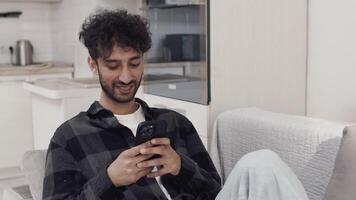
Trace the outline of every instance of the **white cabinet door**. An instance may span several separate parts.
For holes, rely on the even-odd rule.
[[[50,74],[34,75],[12,76],[0,76],[0,96],[1,94],[0,103],[0,144],[2,151],[0,151],[0,168],[6,167],[19,166],[22,157],[25,152],[34,148],[32,114],[31,95],[29,91],[25,90],[22,85],[23,81],[32,81],[40,79],[48,79],[68,77],[68,78],[72,77],[72,73],[65,73],[61,74]]]
[[[2,150],[0,152],[0,168],[14,166],[18,166],[25,151],[33,149],[32,122],[32,113],[30,97],[30,93],[22,88],[22,81],[9,81],[5,82],[0,82],[0,92],[1,96],[0,101],[0,108],[1,112],[0,117],[0,145]]]
[[[68,98],[52,99],[42,96],[34,94],[31,95],[32,100],[33,118],[33,129],[34,145],[34,149],[47,149],[51,139],[56,129],[63,123],[67,120],[73,117],[83,111],[86,111],[95,100],[99,100],[99,88],[98,90],[98,95],[90,96],[76,97]]]

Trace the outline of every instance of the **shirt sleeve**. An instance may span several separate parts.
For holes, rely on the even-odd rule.
[[[107,174],[106,168],[103,169],[97,174],[89,180],[86,180],[77,166],[77,162],[69,152],[61,145],[55,142],[52,137],[47,153],[45,169],[45,176],[43,184],[43,200],[52,200],[59,199],[63,200],[82,199],[106,199],[118,191],[117,189],[112,183]]]
[[[164,181],[172,188],[179,188],[178,195],[185,193],[189,195],[193,199],[205,199],[203,200],[215,199],[218,193],[221,189],[221,180],[219,175],[214,166],[212,161],[201,140],[194,127],[191,123],[187,118],[180,132],[181,135],[179,144],[175,147],[177,152],[181,158],[181,168],[179,173],[177,176],[169,175],[163,176],[162,179]]]

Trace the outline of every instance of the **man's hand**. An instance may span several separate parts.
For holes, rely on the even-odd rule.
[[[154,154],[160,155],[160,157],[158,158],[153,159],[149,160],[144,160],[140,163],[137,164],[138,167],[142,169],[146,169],[149,167],[162,166],[162,168],[157,171],[149,173],[146,177],[153,178],[159,176],[161,176],[167,174],[178,175],[179,172],[181,167],[181,160],[180,156],[176,153],[170,145],[170,140],[167,138],[156,138],[151,140],[151,144],[155,146],[148,146],[140,150],[141,155],[146,155],[146,156]]]
[[[147,142],[129,149],[124,151],[111,163],[107,169],[108,176],[112,182],[116,187],[120,186],[124,186],[132,184],[138,181],[142,177],[148,175],[152,171],[153,167],[138,167],[137,164],[152,157],[154,155],[150,154],[140,155],[140,148],[147,148],[152,146],[151,142],[149,141]]]

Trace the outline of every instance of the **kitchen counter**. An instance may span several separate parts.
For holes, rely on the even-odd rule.
[[[47,80],[39,80],[32,82],[24,82],[22,85],[26,91],[31,92],[32,106],[34,147],[36,149],[43,149],[47,148],[50,140],[57,127],[65,121],[71,118],[80,112],[87,110],[94,100],[99,100],[101,88],[97,77],[95,78],[80,78],[70,79],[66,78]],[[150,105],[154,107],[159,107],[173,109],[187,116],[193,123],[199,133],[204,145],[207,145],[207,127],[209,106],[168,98],[161,97],[154,95],[143,94],[143,87],[141,86],[136,93],[136,97],[143,99]],[[177,85],[178,90],[182,85]]]
[[[44,149],[48,147],[50,139],[57,128],[65,121],[78,114],[79,112],[87,110],[94,101],[100,99],[101,88],[97,77],[89,78],[77,78],[73,79],[65,78],[46,80],[39,80],[31,82],[23,82],[22,87],[31,93],[33,135],[34,149]],[[142,98],[143,93],[140,87],[136,96]]]
[[[99,96],[101,90],[100,85],[98,79],[94,78],[81,78],[73,79],[64,78],[60,79],[44,80],[40,80],[33,82],[24,82],[23,85],[24,88],[34,94],[42,96],[51,99],[58,99],[78,97],[93,96]]]
[[[19,67],[21,66],[13,66],[4,64],[0,64],[0,93],[2,96],[0,99],[0,106],[1,112],[6,114],[0,115],[0,125],[2,132],[7,134],[0,135],[0,146],[7,151],[0,151],[0,168],[16,166],[20,163],[24,153],[34,147],[33,136],[32,97],[33,95],[27,90],[23,88],[23,81],[31,81],[36,82],[37,80],[65,78],[72,78],[74,70],[72,64],[48,62],[44,64]]]
[[[66,63],[60,62],[43,62],[45,63],[36,64],[25,66],[14,66],[10,64],[0,64],[0,76],[10,76],[29,75],[50,74],[63,73],[73,73],[74,71],[73,64]]]
[[[66,78],[59,78],[61,79],[39,80],[31,82],[27,81],[22,83],[24,89],[30,92],[31,96],[32,111],[33,139],[35,149],[44,149],[48,147],[50,139],[57,128],[65,121],[78,114],[79,112],[87,110],[93,101],[99,100],[101,88],[99,83],[98,78],[78,78],[74,79]]]

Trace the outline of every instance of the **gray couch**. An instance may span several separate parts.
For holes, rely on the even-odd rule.
[[[33,150],[25,153],[22,160],[22,169],[28,181],[33,200],[42,200],[42,194],[43,182],[45,167],[46,154],[46,150]]]
[[[356,127],[351,127],[349,123],[337,123],[319,119],[275,113],[266,111],[256,108],[244,108],[227,111],[219,115],[215,123],[211,142],[209,147],[209,151],[216,167],[224,182],[225,181],[235,164],[241,157],[250,152],[263,149],[269,149],[277,153],[282,159],[295,173],[302,183],[310,200],[352,200],[356,199],[356,190],[354,189],[356,181],[356,138]]]
[[[245,153],[261,149],[270,149],[278,153],[296,173],[303,183],[307,190],[310,200],[352,200],[356,199],[356,190],[354,190],[356,174],[356,127],[346,127],[343,132],[339,133],[340,128],[346,125],[321,120],[268,112],[256,109],[239,110],[229,111],[221,114],[216,121],[211,145],[209,149],[212,157],[224,181],[235,164]],[[23,170],[28,180],[33,199],[38,200],[42,199],[42,183],[44,175],[44,167],[46,150],[34,150],[26,153],[23,158]]]

